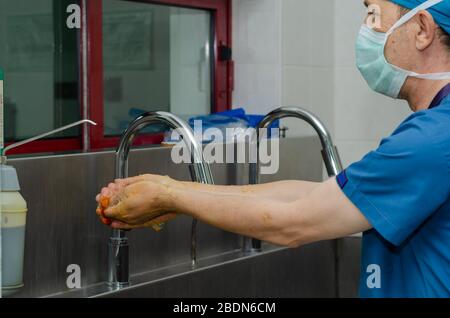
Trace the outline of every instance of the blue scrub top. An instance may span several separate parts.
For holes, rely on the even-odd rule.
[[[363,234],[363,241],[360,286],[360,296],[364,298],[393,297],[450,297],[450,95],[442,99],[437,107],[415,113],[405,120],[390,137],[383,140],[377,150],[371,152],[360,161],[352,165],[336,178],[338,183],[345,194],[359,209],[374,228]]]

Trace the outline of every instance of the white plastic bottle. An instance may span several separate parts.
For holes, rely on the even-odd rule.
[[[27,205],[24,199],[19,192],[20,188],[17,173],[14,167],[6,165],[7,160],[6,155],[7,151],[64,130],[86,123],[96,125],[96,123],[85,119],[26,140],[8,146],[0,150],[0,205],[1,227],[1,280],[2,292],[1,296],[8,296],[17,292],[24,286],[23,281],[24,254],[25,242],[25,233],[27,210]]]
[[[2,151],[3,147],[4,149],[4,95],[3,90],[4,90],[3,86],[4,76],[2,69],[0,68],[0,152],[3,152]],[[0,157],[2,154],[0,153],[0,154]]]
[[[19,192],[20,188],[16,170],[10,166],[0,164],[0,200],[1,222],[1,236],[2,284],[2,296],[8,296],[18,292],[23,285],[23,273],[24,255],[25,235],[27,208],[27,203]]]

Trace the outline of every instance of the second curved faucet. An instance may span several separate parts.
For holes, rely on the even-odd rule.
[[[256,132],[257,151],[256,152],[256,163],[250,163],[249,172],[249,184],[259,184],[259,154],[260,134],[261,130],[270,127],[275,120],[286,118],[297,118],[305,121],[312,126],[318,135],[322,146],[322,155],[329,178],[330,177],[338,175],[342,170],[342,165],[340,157],[336,147],[334,146],[331,135],[319,118],[310,112],[301,108],[293,107],[281,107],[271,112],[265,116],[258,126]],[[261,250],[261,241],[244,237],[243,252],[246,253],[257,252]]]

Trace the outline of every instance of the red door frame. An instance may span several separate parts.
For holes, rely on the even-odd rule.
[[[99,126],[90,126],[90,150],[96,150],[117,147],[120,137],[104,137],[103,88],[103,81],[102,22],[102,0],[86,0],[87,9],[87,38],[88,90],[89,115],[91,120],[97,122]],[[136,0],[134,1],[155,4],[159,4],[210,10],[214,16],[215,26],[214,50],[215,54],[215,73],[214,84],[215,112],[225,111],[231,109],[231,105],[233,85],[233,62],[220,61],[218,49],[221,44],[232,48],[232,28],[231,23],[232,11],[231,0]],[[82,141],[83,137],[77,138],[67,138],[44,140],[39,140],[24,146],[11,150],[8,155],[52,152],[61,152],[79,150],[83,149]],[[144,135],[136,138],[135,144],[139,145],[160,143],[163,137],[159,135]],[[83,78],[82,62],[80,64],[80,79]],[[84,106],[82,96],[80,96],[81,113]],[[82,50],[83,41],[80,40],[80,60]],[[80,82],[80,88],[84,85]]]
[[[31,154],[38,153],[68,152],[82,149],[82,141],[81,137],[77,138],[63,138],[43,140],[38,140],[28,144],[10,150],[7,153],[8,156],[13,155]],[[7,142],[6,145],[7,146],[12,144],[16,142]]]
[[[103,64],[102,41],[102,0],[89,0],[87,3],[88,44],[95,43],[95,47],[91,44],[88,50],[88,68],[89,80],[88,97],[90,108],[90,118],[99,125],[90,127],[90,141],[92,150],[117,147],[119,141],[119,137],[106,137],[104,134]],[[218,51],[219,45],[223,45],[231,47],[231,0],[140,0],[136,2],[143,2],[151,4],[160,4],[210,10],[214,16],[215,26],[214,46],[215,56],[215,73],[214,84],[215,112],[225,111],[231,109],[232,79],[232,64],[228,62],[220,61]],[[135,145],[154,144],[160,143],[163,139],[163,135],[143,135],[136,138]]]

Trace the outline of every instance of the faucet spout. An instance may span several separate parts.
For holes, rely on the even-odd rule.
[[[298,118],[308,123],[316,132],[320,140],[322,147],[322,154],[327,172],[330,177],[337,175],[342,171],[342,163],[336,147],[334,146],[331,135],[326,127],[318,117],[310,112],[301,108],[291,107],[283,107],[275,110],[270,113],[263,119],[259,125],[257,133],[259,134],[259,128],[260,129],[269,127],[275,120],[286,118]],[[258,143],[259,141],[259,135],[258,136]]]
[[[128,178],[128,165],[129,153],[134,139],[141,130],[150,125],[163,123],[172,129],[176,129],[180,134],[186,147],[190,150],[190,155],[191,159],[190,168],[191,177],[193,181],[210,184],[214,184],[212,173],[209,164],[204,161],[203,156],[202,144],[195,139],[192,129],[182,120],[173,114],[166,112],[157,111],[146,113],[135,119],[129,126],[123,134],[116,152],[116,158],[115,175],[117,179]],[[125,231],[114,229],[109,244],[109,259],[108,263],[109,285],[113,288],[121,288],[129,285],[129,252],[128,239]],[[194,219],[192,224],[191,249],[191,263],[194,268],[197,260],[196,248],[197,228],[197,220]]]
[[[322,155],[327,172],[329,177],[337,175],[342,171],[342,163],[337,148],[334,146],[331,135],[325,126],[317,116],[306,110],[294,107],[281,107],[271,112],[261,121],[256,130],[257,156],[256,163],[250,163],[249,172],[249,184],[259,184],[259,158],[260,134],[262,129],[267,128],[276,120],[284,118],[298,118],[308,123],[317,133],[322,146]],[[256,252],[261,250],[261,242],[257,240],[245,238],[244,241],[243,251],[246,253]]]

